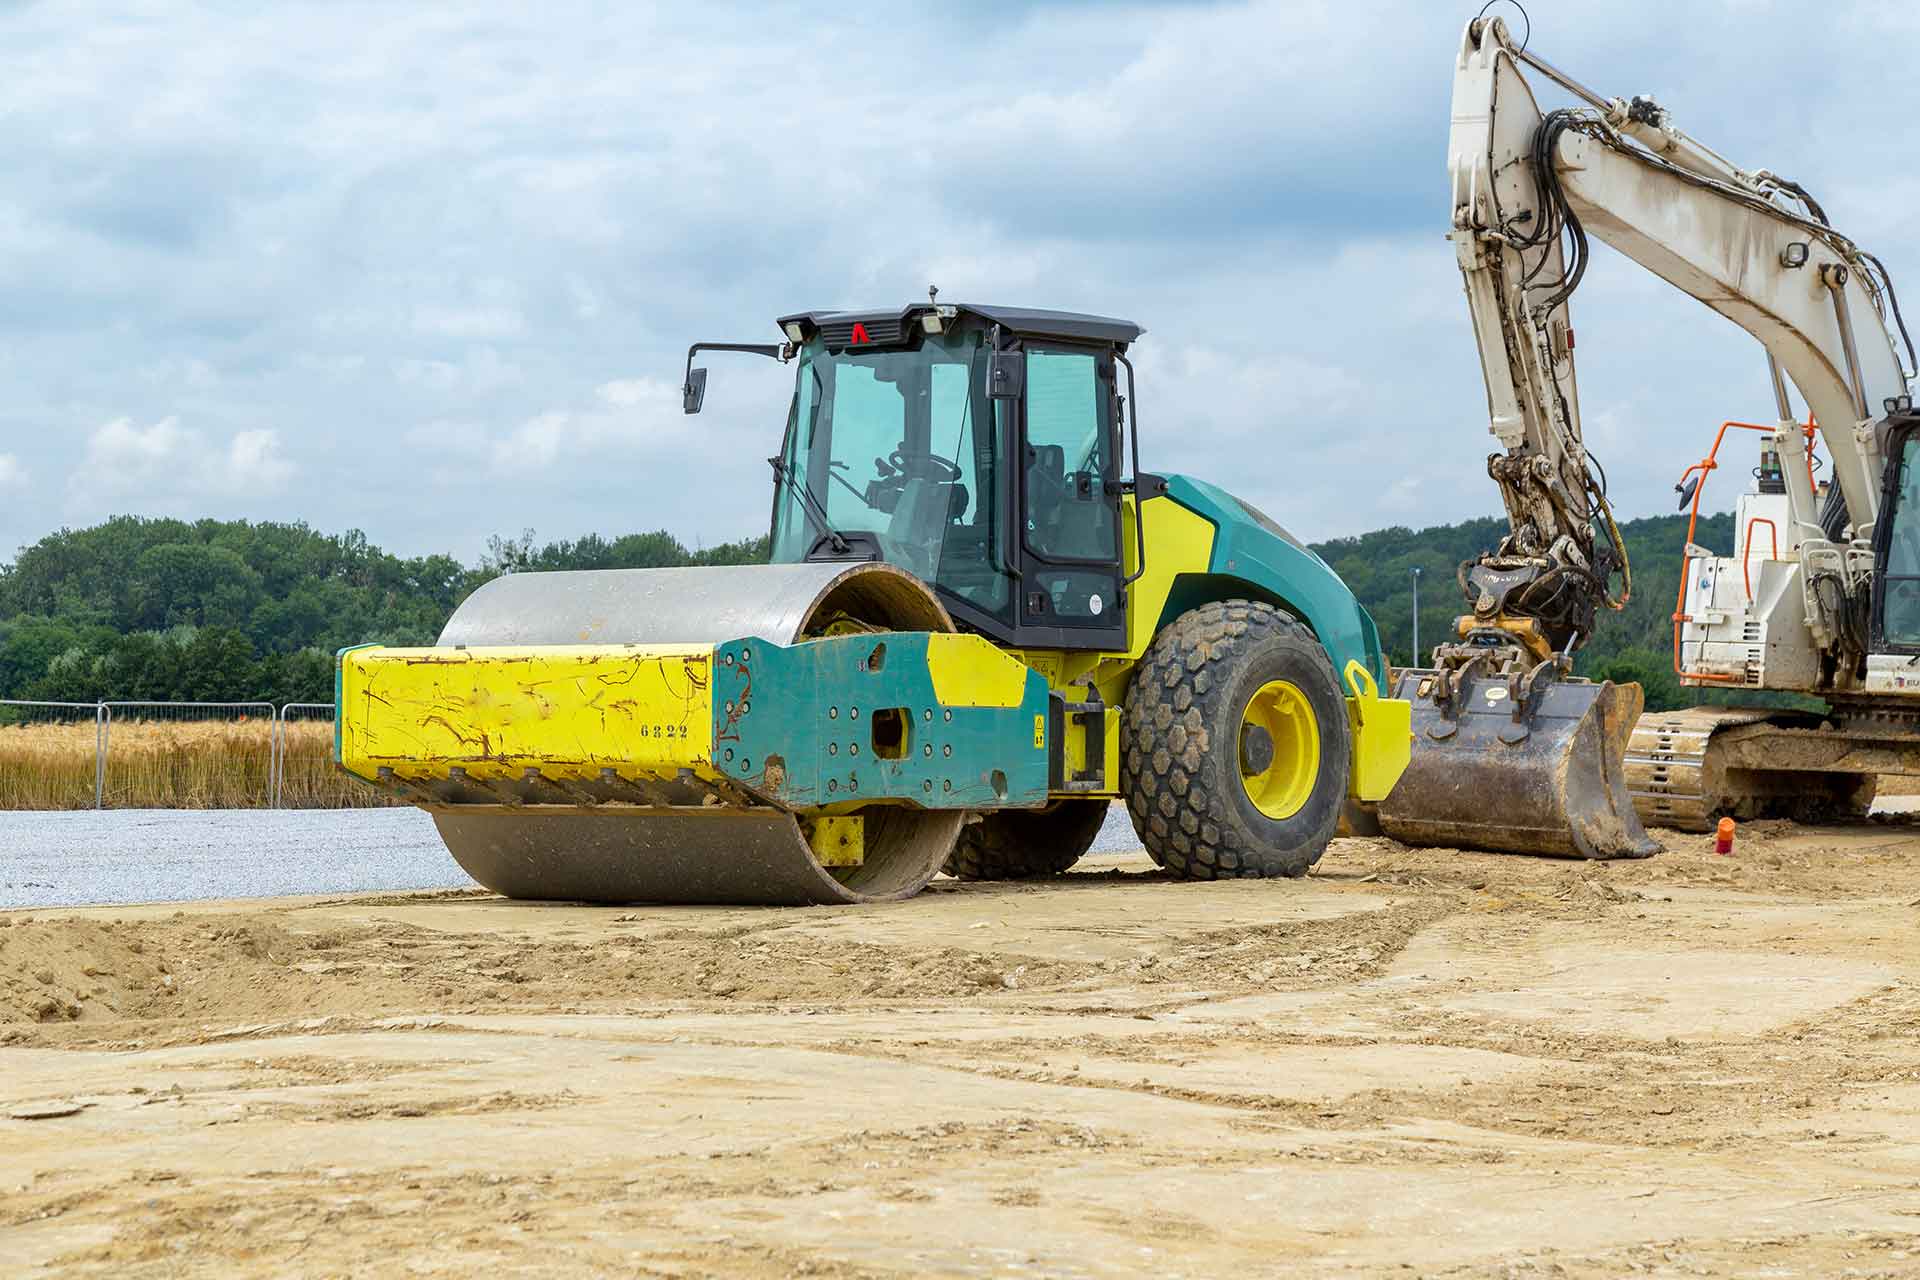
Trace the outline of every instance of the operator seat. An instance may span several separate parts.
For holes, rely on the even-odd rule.
[[[1036,550],[1052,556],[1083,559],[1099,559],[1114,554],[1112,509],[1097,472],[1068,470],[1064,445],[1033,445],[1027,472],[1028,517],[1032,524],[1028,539]]]
[[[1030,523],[1029,541],[1038,551],[1058,553],[1060,528],[1068,498],[1064,447],[1056,444],[1043,444],[1030,447],[1030,459],[1027,469],[1027,510]]]
[[[907,567],[930,581],[937,567],[937,559],[952,506],[951,484],[914,477],[905,482],[885,533],[888,544],[908,559]]]

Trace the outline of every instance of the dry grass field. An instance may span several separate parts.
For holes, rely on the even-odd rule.
[[[106,803],[117,808],[255,808],[269,806],[274,725],[266,718],[213,721],[116,720],[111,724],[106,782]],[[90,808],[94,805],[97,728],[90,721],[0,726],[0,811]],[[335,808],[384,803],[379,793],[339,773],[331,763],[332,725],[321,721],[289,721],[284,727],[285,768],[281,802],[285,808]]]

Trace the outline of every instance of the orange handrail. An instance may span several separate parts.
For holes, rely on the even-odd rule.
[[[1772,433],[1780,430],[1780,424],[1767,425],[1729,420],[1721,424],[1707,458],[1686,468],[1680,479],[1681,486],[1697,471],[1701,476],[1692,496],[1686,543],[1690,546],[1694,543],[1699,505],[1708,475],[1717,467],[1717,454],[1728,429],[1735,428]],[[1690,573],[1684,567],[1688,561],[1683,549],[1683,567],[1673,616],[1673,670],[1681,680],[1728,683],[1739,682],[1743,678],[1734,674],[1684,670],[1681,649],[1682,625],[1692,618],[1683,611]],[[1815,425],[1811,416],[1803,428],[1807,442],[1805,457],[1810,486],[1813,482],[1812,453]],[[1777,530],[1775,531],[1775,550],[1777,559]],[[1750,585],[1747,595],[1751,601]]]
[[[1742,540],[1742,559],[1743,583],[1745,587],[1747,600],[1750,604],[1753,599],[1748,564],[1753,526],[1764,523],[1769,527],[1772,549],[1770,558],[1777,561],[1779,557],[1777,533],[1777,527],[1772,519],[1758,516],[1751,518]]]

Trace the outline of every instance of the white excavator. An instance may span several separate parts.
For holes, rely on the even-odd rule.
[[[1513,40],[1502,18],[1469,22],[1456,60],[1449,153],[1453,245],[1462,271],[1499,449],[1488,461],[1511,524],[1500,546],[1460,568],[1469,609],[1428,667],[1402,674],[1396,695],[1414,701],[1414,761],[1377,814],[1386,832],[1411,842],[1607,857],[1642,856],[1657,849],[1645,826],[1705,830],[1721,816],[1817,819],[1865,812],[1880,774],[1920,774],[1920,422],[1911,400],[1914,356],[1890,278],[1879,260],[1837,229],[1803,186],[1764,169],[1744,170],[1688,135],[1651,98],[1603,98]],[[1759,442],[1752,491],[1739,495],[1730,557],[1688,542],[1674,621],[1674,668],[1683,685],[1728,692],[1718,705],[1642,716],[1639,689],[1574,679],[1571,657],[1632,590],[1627,555],[1607,501],[1605,474],[1583,445],[1568,304],[1585,271],[1591,235],[1752,334],[1763,347],[1778,419],[1722,425],[1710,452],[1681,475],[1681,508],[1695,513],[1728,433]],[[1549,80],[1582,105],[1541,112],[1525,73]]]

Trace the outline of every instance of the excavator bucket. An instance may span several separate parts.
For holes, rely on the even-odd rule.
[[[1408,844],[1598,859],[1647,857],[1661,849],[1642,827],[1626,784],[1625,750],[1645,700],[1639,685],[1566,679],[1539,680],[1537,688],[1524,677],[1461,675],[1450,685],[1440,671],[1415,669],[1400,673],[1394,696],[1412,702],[1414,743],[1411,762],[1376,814],[1383,832]]]

